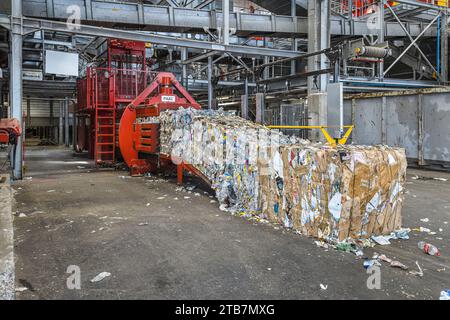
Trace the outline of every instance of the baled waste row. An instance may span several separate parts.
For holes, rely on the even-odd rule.
[[[334,147],[323,144],[314,143],[278,132],[222,111],[182,109],[162,113],[160,117],[161,133],[161,152],[193,165],[209,179],[222,208],[229,211],[254,216],[292,228],[303,234],[332,241],[343,241],[347,239],[364,239],[374,235],[389,234],[401,227],[401,213],[406,172],[406,157],[403,149],[383,146],[358,146],[350,145]]]

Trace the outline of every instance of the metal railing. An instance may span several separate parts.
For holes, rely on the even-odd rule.
[[[90,68],[87,73],[86,77],[77,80],[78,111],[83,111],[95,109],[97,107],[107,107],[112,108],[117,103],[126,103],[131,101],[139,95],[154,79],[157,73],[152,71],[127,69]]]
[[[112,69],[112,75],[114,76],[115,98],[121,100],[132,100],[140,94],[155,78],[157,73],[155,72],[144,70],[115,69]]]

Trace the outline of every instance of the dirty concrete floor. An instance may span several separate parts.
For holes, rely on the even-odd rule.
[[[408,174],[407,193],[403,214],[405,227],[426,227],[434,231],[435,235],[411,231],[411,240],[394,240],[392,245],[365,250],[365,256],[371,256],[376,251],[398,260],[415,270],[415,260],[423,269],[424,274],[422,278],[384,264],[381,268],[381,289],[369,290],[366,285],[368,276],[361,260],[353,254],[320,248],[315,245],[314,239],[298,235],[278,227],[254,223],[221,211],[201,189],[190,193],[178,191],[174,179],[167,182],[157,178],[129,178],[127,172],[95,170],[92,162],[68,150],[55,148],[27,150],[28,179],[14,183],[15,195],[15,219],[16,287],[28,289],[17,293],[17,299],[307,299],[438,299],[440,291],[450,286],[450,174],[410,170]],[[71,265],[79,266],[81,273],[81,290],[69,290],[66,285],[67,269]],[[419,240],[426,240],[438,246],[442,252],[442,257],[427,256],[416,247]],[[91,283],[90,279],[104,271],[110,272],[111,276],[97,283]],[[415,175],[447,178],[449,181],[421,179],[414,180]],[[430,222],[421,222],[422,218],[428,218]],[[321,290],[320,285],[328,286],[326,290]]]

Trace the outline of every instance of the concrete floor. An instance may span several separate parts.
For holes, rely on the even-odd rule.
[[[425,273],[422,278],[386,265],[381,266],[381,289],[368,290],[366,283],[369,276],[363,266],[363,261],[350,253],[316,247],[314,240],[271,225],[257,224],[221,211],[202,190],[195,190],[190,194],[178,190],[174,180],[163,181],[159,178],[129,178],[127,172],[95,170],[92,162],[79,156],[74,156],[70,150],[54,148],[27,149],[28,179],[12,184],[15,191],[14,219],[16,267],[16,286],[29,288],[16,294],[18,299],[295,299],[438,299],[440,291],[450,287],[450,174],[412,170],[408,172],[407,194],[403,212],[404,226],[412,228],[423,226],[435,231],[435,235],[411,231],[411,240],[394,240],[392,245],[365,249],[365,256],[371,257],[374,251],[398,260],[415,270],[417,260]],[[68,265],[78,265],[81,271],[81,290],[69,290],[66,286]],[[426,240],[438,246],[442,253],[441,257],[427,256],[416,247],[419,240]],[[98,283],[91,283],[90,279],[104,271],[110,272],[111,276]],[[446,177],[449,181],[410,178],[415,176]],[[421,222],[421,218],[429,218],[429,223]],[[321,291],[320,284],[328,287]]]

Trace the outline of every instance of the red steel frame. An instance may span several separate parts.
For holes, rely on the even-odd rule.
[[[79,153],[87,149],[98,165],[115,163],[116,157],[116,151],[118,147],[124,160],[130,168],[132,175],[140,175],[152,170],[156,170],[158,166],[168,166],[171,162],[170,155],[159,154],[159,123],[137,123],[135,119],[145,117],[156,117],[164,110],[182,107],[192,107],[199,110],[200,106],[180,84],[173,74],[164,72],[158,73],[147,71],[145,61],[145,43],[116,40],[108,40],[107,65],[98,67],[88,67],[86,71],[86,77],[78,80],[77,85],[78,100],[77,123],[77,138],[76,149]],[[183,169],[189,171],[208,181],[204,176],[193,167],[182,162],[178,166],[178,182],[182,184],[182,175]],[[120,126],[115,129],[120,120]]]
[[[117,135],[116,125],[120,119],[121,113],[127,104],[133,100],[151,81],[155,74],[146,70],[145,43],[112,39],[108,41],[108,48],[106,52],[106,62],[98,67],[87,67],[86,76],[77,82],[78,103],[77,120],[77,142],[74,146],[78,152],[88,150],[90,157],[94,159],[97,164],[113,164],[116,159]]]

